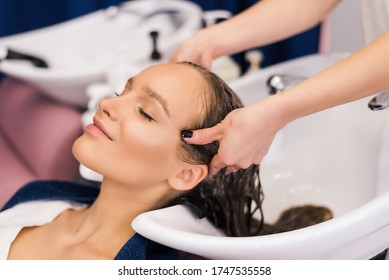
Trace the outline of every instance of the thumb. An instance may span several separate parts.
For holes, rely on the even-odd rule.
[[[169,63],[173,63],[177,62],[178,58],[177,60],[177,53],[175,53],[170,57],[169,62]]]
[[[187,143],[201,145],[211,143],[218,140],[222,139],[223,133],[223,129],[221,124],[216,125],[216,126],[208,128],[196,130],[193,131],[191,136],[190,138],[190,132],[188,131],[184,131],[189,133],[182,133],[183,137],[183,138]],[[186,134],[185,136],[183,135]]]

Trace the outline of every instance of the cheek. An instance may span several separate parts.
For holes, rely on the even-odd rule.
[[[177,165],[180,161],[177,151],[180,141],[179,134],[174,131],[158,126],[154,126],[147,124],[133,124],[121,128],[120,140],[112,142],[99,137],[95,137],[85,134],[76,140],[73,146],[73,154],[80,163],[93,170],[103,175],[117,180],[127,184],[137,184],[141,182],[145,184],[151,184],[165,180],[171,175]]]
[[[148,179],[162,180],[166,179],[170,176],[178,161],[177,151],[177,147],[179,143],[179,137],[173,132],[157,125],[145,125],[141,124],[126,127],[122,129],[123,133],[120,140],[115,147],[113,159],[117,162],[115,165],[119,166],[117,171],[121,173],[120,176],[124,178],[131,172],[132,178],[138,181],[143,180],[147,181]]]
[[[145,163],[150,163],[163,162],[160,160],[166,160],[176,155],[175,152],[178,142],[174,134],[168,130],[161,127],[155,126],[136,125],[126,127],[122,130],[123,132],[119,147],[123,148],[123,154],[132,161],[136,158],[138,160]]]

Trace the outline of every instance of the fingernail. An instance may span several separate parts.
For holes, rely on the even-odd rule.
[[[181,131],[181,137],[184,138],[191,138],[193,136],[193,132],[189,130],[185,130]]]

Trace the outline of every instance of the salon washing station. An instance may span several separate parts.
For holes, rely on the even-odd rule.
[[[189,210],[181,205],[142,214],[133,223],[134,229],[143,235],[158,242],[205,258],[218,259],[370,259],[389,247],[389,110],[373,111],[367,107],[371,97],[323,111],[296,121],[283,128],[277,135],[268,153],[261,164],[260,176],[265,196],[263,207],[265,221],[269,223],[274,222],[282,211],[293,206],[309,204],[329,207],[335,215],[333,219],[314,226],[288,232],[264,236],[235,238],[226,237],[206,220],[196,219]],[[231,83],[231,87],[237,91],[246,105],[268,96],[267,81],[274,74],[287,74],[297,77],[306,78],[329,66],[347,55],[341,53],[312,55],[275,65],[245,76]]]
[[[389,134],[389,110],[373,111],[368,109],[369,97],[361,100],[329,109],[293,122],[279,132],[261,166],[260,178],[266,195],[263,207],[266,222],[273,222],[282,210],[295,206],[309,204],[326,206],[334,212],[334,219],[306,228],[284,233],[255,237],[231,238],[225,236],[206,220],[199,220],[184,206],[175,206],[142,214],[133,221],[134,229],[148,238],[180,250],[203,258],[220,259],[369,259],[389,247],[389,178],[387,170],[389,166],[389,149],[387,145]],[[6,78],[0,86],[0,95],[1,175],[3,179],[0,197],[4,199],[29,180],[51,178],[74,180],[78,175],[78,165],[70,158],[71,143],[82,131],[81,113],[72,107],[54,101],[41,94],[34,88],[12,78]],[[244,76],[230,84],[239,94],[246,105],[268,96],[267,81],[272,75],[282,73],[305,78],[343,58],[346,54],[317,54],[278,64]],[[16,118],[9,118],[15,111],[19,112]],[[13,183],[5,188],[4,182]]]
[[[279,132],[261,166],[261,181],[265,192],[264,213],[266,222],[272,223],[283,210],[293,206],[311,204],[329,207],[334,213],[334,219],[314,226],[289,232],[257,237],[232,238],[226,237],[205,220],[196,219],[184,206],[175,206],[142,214],[133,223],[134,229],[143,235],[158,242],[204,258],[219,259],[368,259],[389,248],[389,183],[389,149],[387,145],[389,137],[389,110],[373,111],[368,109],[369,98],[361,100],[324,111],[293,122]],[[156,22],[166,31],[159,30],[159,51],[168,57],[176,46],[200,27],[201,11],[189,2],[168,0],[160,1],[171,5],[162,9],[151,0],[141,0],[128,3],[93,13],[84,17],[43,29],[0,39],[0,49],[9,48],[37,55],[49,63],[50,68],[36,68],[27,61],[1,61],[0,71],[7,75],[0,87],[0,173],[2,180],[0,191],[0,205],[20,187],[29,181],[37,179],[79,180],[78,165],[71,155],[71,144],[82,131],[82,119],[89,112],[82,113],[81,108],[93,109],[88,107],[92,97],[86,93],[101,88],[101,82],[117,83],[116,79],[122,79],[154,62],[150,58]],[[274,74],[285,74],[304,79],[348,55],[340,53],[313,55],[286,62],[247,74],[229,84],[237,91],[246,105],[268,96],[267,80]],[[95,29],[108,38],[98,42],[88,43],[92,36],[96,37]],[[131,37],[126,36],[135,25],[138,29]],[[132,65],[126,70],[115,68],[119,65]],[[130,42],[134,52],[125,52]],[[114,70],[107,73],[107,66]],[[42,52],[42,42],[46,52]]]
[[[389,110],[373,111],[368,109],[369,97],[361,100],[329,109],[293,122],[279,132],[261,166],[260,176],[265,195],[263,208],[266,222],[270,223],[275,220],[281,211],[290,207],[307,204],[326,206],[334,212],[334,219],[306,228],[284,233],[255,237],[231,238],[225,236],[207,221],[198,219],[184,206],[175,206],[142,214],[135,219],[133,226],[137,232],[158,242],[203,258],[220,259],[369,259],[389,247],[389,178],[387,170],[389,166],[389,149],[387,145],[389,134]],[[54,179],[77,180],[79,167],[70,155],[71,144],[82,131],[81,112],[70,106],[51,100],[34,88],[12,78],[6,78],[0,86],[0,135],[2,187],[0,197],[1,203],[23,184],[34,179]],[[230,84],[240,95],[246,105],[269,95],[266,85],[268,78],[275,74],[284,73],[305,78],[343,58],[346,54],[317,54],[278,64],[244,76]],[[16,118],[9,118],[15,112],[19,112]]]

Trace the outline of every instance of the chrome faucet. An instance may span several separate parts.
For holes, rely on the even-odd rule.
[[[285,74],[274,74],[268,78],[266,83],[268,90],[269,95],[273,95],[288,89],[296,85],[306,79],[302,77]]]
[[[305,80],[305,78],[286,74],[275,74],[270,76],[267,80],[266,84],[268,89],[268,94],[273,95],[286,90],[292,87]],[[389,107],[389,90],[380,93],[370,100],[368,104],[369,109],[376,111],[382,110]]]
[[[374,111],[382,110],[388,107],[389,105],[389,89],[388,91],[384,91],[375,96],[373,99],[372,98],[368,104],[369,109],[373,110]]]

